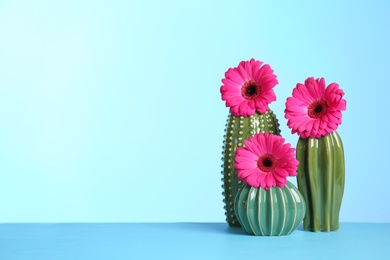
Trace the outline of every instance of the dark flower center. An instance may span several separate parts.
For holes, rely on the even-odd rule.
[[[251,96],[255,95],[257,92],[256,86],[255,85],[251,85],[249,86],[248,86],[245,92],[246,95]]]
[[[323,110],[323,109],[322,105],[318,105],[314,110],[314,114],[315,112],[317,114],[322,112]]]
[[[274,164],[272,162],[269,158],[265,158],[264,160],[263,158],[263,166],[266,167],[270,167]]]
[[[310,104],[308,108],[308,113],[309,117],[314,118],[319,118],[323,116],[327,111],[327,104],[325,100],[317,100]]]
[[[259,84],[254,80],[249,80],[242,86],[241,90],[241,94],[243,98],[250,100],[255,98],[260,95],[261,89],[261,88]]]
[[[264,172],[270,172],[274,171],[277,166],[278,162],[276,158],[272,155],[267,153],[259,157],[258,162],[257,160],[257,165],[260,170]]]

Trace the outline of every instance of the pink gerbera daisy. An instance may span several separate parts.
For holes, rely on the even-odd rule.
[[[222,100],[226,101],[226,106],[230,108],[230,112],[235,116],[243,116],[245,117],[253,115],[257,111],[264,114],[268,109],[268,104],[276,100],[276,96],[273,90],[274,86],[278,83],[277,79],[269,65],[259,61],[252,59],[249,61],[241,61],[237,68],[231,68],[225,73],[225,77],[222,81],[224,85],[221,86],[220,91],[222,96]]]
[[[342,116],[341,111],[346,109],[346,100],[343,99],[344,93],[339,87],[338,83],[331,83],[327,88],[326,86],[324,78],[314,79],[312,76],[306,79],[304,84],[298,83],[292,93],[292,97],[287,98],[285,113],[285,118],[288,119],[288,126],[292,129],[292,133],[298,133],[299,136],[303,138],[319,138],[328,134],[337,129],[342,122]]]
[[[259,133],[252,136],[247,140],[244,141],[245,147],[239,147],[236,152],[236,162],[234,166],[237,170],[238,178],[251,186],[256,188],[260,187],[267,190],[272,187],[276,186],[283,188],[287,181],[286,176],[297,176],[297,167],[299,163],[295,158],[295,149],[289,144],[284,143],[285,139],[280,136],[266,133]]]

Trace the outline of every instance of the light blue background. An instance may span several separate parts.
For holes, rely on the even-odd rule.
[[[390,5],[384,1],[103,1],[12,1],[0,2],[0,222],[129,222],[224,221],[220,174],[223,129],[229,112],[220,98],[219,88],[226,69],[253,57],[271,65],[281,82],[275,89],[278,99],[270,106],[278,116],[283,135],[294,147],[298,138],[287,128],[283,110],[286,99],[297,82],[303,82],[308,76],[325,77],[327,83],[338,82],[346,94],[347,110],[343,114],[343,123],[338,130],[344,142],[346,161],[346,185],[340,220],[354,222],[390,222],[390,215],[388,110],[389,88]]]

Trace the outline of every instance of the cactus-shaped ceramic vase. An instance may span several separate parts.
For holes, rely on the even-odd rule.
[[[288,235],[291,233],[298,227],[305,215],[306,209],[306,205],[304,199],[296,187],[292,183],[288,182],[283,188],[276,187],[272,187],[267,190],[260,188],[255,188],[246,184],[240,187],[235,199],[235,210],[238,221],[248,234],[260,236],[275,236]]]
[[[307,205],[307,212],[304,221],[304,229],[308,231],[323,232],[335,231],[339,229],[339,214],[341,206],[344,189],[345,173],[345,169],[343,145],[339,135],[335,130],[327,135],[320,138],[299,138],[297,146],[296,157],[299,161],[297,182],[299,190],[305,198]]]
[[[234,167],[236,151],[237,147],[243,146],[243,141],[248,139],[248,138],[256,133],[269,131],[270,134],[280,135],[279,123],[275,115],[272,110],[269,109],[263,114],[256,112],[251,116],[247,117],[237,117],[231,114],[228,117],[224,136],[222,158],[223,163],[222,168],[223,193],[225,206],[224,205],[225,210],[226,220],[230,226],[234,226],[239,227],[240,225],[234,212],[234,200],[239,187],[243,183],[237,177],[237,173]]]

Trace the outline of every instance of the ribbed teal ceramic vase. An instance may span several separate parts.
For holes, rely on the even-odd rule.
[[[249,137],[256,133],[268,131],[269,133],[279,135],[280,133],[278,120],[272,110],[270,109],[263,114],[257,112],[253,115],[249,117],[237,117],[230,114],[227,121],[223,144],[223,155],[222,159],[223,163],[222,168],[223,193],[225,206],[224,205],[225,210],[226,220],[230,226],[240,226],[238,221],[234,212],[234,200],[237,193],[238,189],[242,182],[237,177],[237,173],[234,167],[236,150],[239,147],[243,146],[243,141],[249,139]]]
[[[335,131],[327,135],[318,139],[315,138],[299,139],[297,145],[296,156],[300,163],[298,167],[298,175],[297,179],[298,187],[305,199],[307,204],[307,212],[304,221],[304,229],[309,231],[320,232],[324,232],[335,231],[339,229],[339,214],[341,206],[344,189],[345,175],[345,169],[343,145],[338,133]]]
[[[273,187],[268,190],[261,188],[255,188],[249,185],[245,184],[241,187],[235,198],[235,211],[239,222],[248,234],[260,236],[275,236],[288,235],[294,231],[302,221],[305,215],[306,209],[306,205],[303,197],[298,190],[292,183],[288,182],[282,189],[278,187]]]

